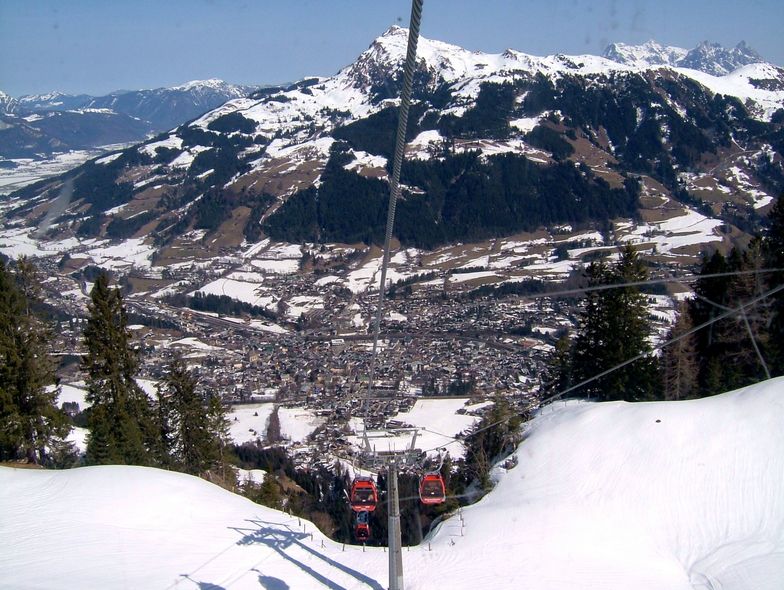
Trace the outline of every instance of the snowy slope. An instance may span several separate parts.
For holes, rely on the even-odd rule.
[[[652,39],[640,45],[633,45],[622,43],[612,43],[605,50],[601,56],[623,64],[642,68],[659,65],[674,66],[690,52],[686,49],[672,46],[663,46]]]
[[[705,400],[638,404],[562,402],[544,409],[529,427],[528,435],[516,453],[519,464],[508,472],[498,469],[498,487],[476,505],[445,521],[423,545],[403,552],[406,589],[475,588],[554,590],[596,589],[609,590],[780,590],[784,579],[784,377]],[[387,557],[385,551],[338,545],[324,538],[311,524],[252,503],[194,477],[146,468],[117,466],[60,471],[0,470],[0,588],[267,588],[385,589]]]
[[[692,69],[715,76],[724,76],[744,66],[765,62],[760,55],[742,41],[736,47],[728,49],[716,43],[702,42],[695,48],[688,50],[679,47],[663,46],[655,41],[651,40],[641,45],[630,45],[622,43],[611,43],[603,53],[603,57],[628,65],[643,68],[659,65]]]
[[[456,542],[469,548],[475,562],[486,562],[498,551],[514,564],[514,571],[500,559],[496,565],[524,588],[610,588],[772,590],[784,587],[784,437],[784,378],[780,378],[713,398],[682,402],[631,404],[620,402],[598,404],[572,403],[547,409],[531,424],[530,435],[516,453],[520,464],[503,476],[495,490],[475,506],[464,510],[466,538]],[[473,564],[457,561],[444,580],[446,586],[472,574],[477,587],[488,587],[494,574],[478,572]],[[433,542],[434,550],[448,547],[450,530],[440,530]]]

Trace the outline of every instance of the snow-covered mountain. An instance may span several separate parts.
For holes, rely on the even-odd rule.
[[[4,92],[0,91],[0,114],[10,112],[12,111],[17,101],[12,97]]]
[[[711,590],[779,590],[784,579],[784,430],[784,377],[739,390],[702,400],[629,404],[624,402],[594,403],[572,401],[543,408],[527,429],[526,437],[515,453],[516,466],[495,469],[496,488],[476,504],[448,517],[419,545],[403,550],[405,588],[576,590]],[[108,466],[59,471],[18,470],[0,466],[0,586],[7,588],[157,588],[306,589],[319,587],[381,590],[387,586],[388,554],[381,548],[337,544],[324,536],[312,523],[250,502],[204,481],[187,475],[140,467]]]
[[[404,246],[424,249],[567,226],[579,233],[614,224],[616,239],[654,246],[656,256],[698,255],[699,244],[682,235],[693,221],[707,228],[699,243],[742,239],[744,230],[751,232],[784,186],[782,126],[784,122],[784,70],[768,63],[750,64],[722,77],[687,68],[629,66],[598,56],[534,56],[511,50],[498,54],[475,52],[424,37],[419,44],[414,96],[403,181],[405,189],[394,231]],[[61,252],[61,244],[134,238],[149,251],[145,267],[162,260],[178,265],[201,259],[257,251],[256,245],[276,242],[350,244],[378,242],[382,234],[387,171],[396,125],[396,106],[408,31],[393,26],[354,61],[333,76],[306,79],[286,87],[262,89],[247,97],[236,98],[190,122],[135,147],[99,159],[38,186],[13,193],[5,209],[15,244],[24,228],[33,229],[69,178],[75,182],[70,207],[48,227],[49,234],[34,233],[29,246],[7,247],[6,252]]]
[[[12,112],[24,115],[37,112],[63,111],[80,109],[85,107],[93,97],[86,94],[80,94],[76,95],[68,94],[57,91],[47,93],[38,95],[26,95],[19,97],[13,111]]]
[[[663,46],[652,39],[642,45],[632,45],[621,43],[611,43],[604,51],[602,56],[606,58],[622,64],[641,68],[660,65],[669,66],[676,66],[690,51],[686,49],[672,46]]]
[[[695,69],[717,76],[722,76],[730,73],[741,67],[751,64],[764,62],[763,58],[743,41],[733,48],[727,49],[717,43],[711,43],[704,41],[689,52],[677,65],[683,67]]]
[[[85,108],[106,108],[150,122],[153,131],[167,130],[204,113],[228,101],[246,96],[255,91],[258,87],[240,86],[215,79],[188,82],[174,87],[145,90],[115,92],[105,96],[92,98],[85,104]]]
[[[763,58],[743,41],[733,48],[726,48],[717,43],[703,42],[691,50],[678,47],[663,46],[655,41],[651,40],[641,45],[630,45],[622,43],[611,43],[603,53],[603,57],[625,65],[643,68],[654,66],[665,66],[689,68],[716,76],[724,76],[746,65],[766,62]]]
[[[95,148],[110,144],[131,143],[141,141],[153,133],[167,130],[196,117],[230,100],[245,96],[255,91],[257,87],[238,86],[214,79],[201,81],[193,81],[175,87],[133,91],[118,91],[105,96],[73,95],[56,92],[39,95],[28,95],[15,99],[0,92],[0,115],[5,123],[0,132],[0,156],[8,159],[40,157],[54,153]]]

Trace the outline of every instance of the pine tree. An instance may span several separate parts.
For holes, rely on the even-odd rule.
[[[575,390],[576,395],[588,396],[602,401],[611,400],[637,401],[655,399],[661,397],[656,357],[650,355],[651,347],[647,340],[651,330],[647,318],[645,297],[636,286],[620,286],[615,288],[593,290],[588,293],[585,307],[581,317],[581,324],[573,345],[571,375],[573,383],[580,383],[640,355],[646,355],[634,362],[618,369]],[[647,272],[635,249],[629,244],[622,249],[619,260],[613,268],[603,261],[593,262],[586,271],[590,287],[597,287],[643,281],[647,278]]]
[[[181,358],[175,358],[171,363],[167,373],[158,387],[158,402],[163,449],[171,464],[176,468],[192,474],[199,474],[208,469],[218,455],[213,435],[209,429],[209,420],[205,400],[196,391],[196,381],[185,365]]]
[[[230,422],[227,416],[227,409],[218,394],[212,392],[207,401],[207,427],[211,435],[212,453],[212,457],[217,461],[217,465],[220,469],[224,484],[228,484],[227,476],[234,473],[231,469],[227,470],[230,458],[230,449],[232,444],[232,440],[230,432]]]
[[[754,383],[767,377],[767,357],[771,357],[770,344],[771,306],[764,301],[743,307],[746,303],[763,295],[766,285],[760,273],[734,274],[743,271],[760,270],[764,265],[760,241],[753,241],[747,251],[733,250],[726,259],[719,251],[703,260],[701,275],[724,275],[700,278],[695,286],[696,298],[691,302],[690,311],[694,325],[712,322],[697,333],[696,339],[700,370],[699,375],[700,395],[712,395]],[[717,321],[718,316],[742,307],[739,311]]]
[[[15,275],[10,274],[4,263],[0,260],[0,459],[7,460],[25,459],[32,463],[47,463],[47,449],[68,450],[64,439],[70,429],[65,416],[56,406],[58,391],[55,387],[54,366],[47,351],[48,332],[44,324],[33,312],[34,298],[41,293],[34,266],[23,257],[17,263]]]
[[[267,445],[276,445],[284,441],[281,432],[281,426],[279,414],[279,408],[277,405],[270,415],[267,426],[265,441]]]
[[[770,224],[763,240],[764,253],[767,266],[771,268],[784,269],[784,194],[778,198],[769,215]],[[784,375],[784,290],[773,295],[772,316],[769,330],[770,338],[770,348],[771,372],[773,376]],[[784,284],[784,270],[769,275],[768,288],[773,288]]]
[[[734,329],[723,335],[730,344],[732,356],[728,359],[737,370],[739,377],[738,382],[729,384],[732,389],[765,379],[769,371],[767,362],[769,343],[769,328],[772,310],[769,300],[763,300],[746,306],[735,316]],[[764,277],[758,271],[765,267],[761,240],[756,237],[742,253],[733,252],[729,262],[732,270],[744,271],[732,279],[728,296],[730,306],[736,308],[762,296],[767,288]]]
[[[87,462],[91,464],[124,464],[147,465],[154,462],[153,453],[160,435],[155,430],[150,400],[135,381],[138,365],[136,353],[131,347],[126,314],[119,289],[109,289],[107,276],[102,272],[98,277],[91,292],[91,302],[88,306],[90,317],[84,332],[84,339],[87,353],[82,359],[82,369],[86,374],[87,393],[86,399],[91,405],[88,421]]]
[[[466,465],[470,477],[475,478],[483,490],[489,490],[491,486],[490,473],[494,463],[510,453],[520,441],[519,428],[522,423],[522,419],[514,410],[507,399],[497,395],[494,399],[493,406],[477,425],[476,434],[469,437],[466,449]]]
[[[667,337],[667,341],[679,338],[663,350],[660,364],[664,394],[664,399],[671,400],[689,399],[696,396],[698,388],[698,368],[696,344],[696,339],[694,334],[685,335],[694,327],[686,305],[680,304],[677,319]]]
[[[557,340],[554,347],[555,353],[551,360],[543,377],[542,384],[542,392],[544,397],[556,395],[568,389],[571,385],[572,357],[571,359],[572,350],[570,341],[568,335],[564,335]]]
[[[723,378],[719,350],[718,327],[717,322],[711,322],[728,306],[727,296],[730,280],[729,276],[712,276],[699,279],[695,286],[696,297],[691,300],[689,310],[694,325],[701,325],[707,322],[711,323],[697,333],[697,346],[700,370],[698,378],[701,395],[711,395],[723,391]],[[717,250],[710,256],[704,256],[699,275],[723,275],[730,271],[726,258]]]

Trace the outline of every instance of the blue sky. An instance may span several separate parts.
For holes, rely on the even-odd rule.
[[[0,0],[0,90],[14,96],[58,90],[71,93],[105,94],[113,90],[169,86],[195,79],[221,78],[234,83],[259,84],[292,81],[308,75],[331,75],[352,60],[392,24],[408,25],[411,0],[127,0]],[[784,2],[780,0],[713,1],[692,0],[550,0],[543,2],[516,0],[425,0],[421,34],[471,49],[495,53],[511,48],[536,55],[598,53],[610,42],[640,43],[653,38],[664,44],[691,48],[704,39],[733,46],[743,39],[769,61],[784,66]]]

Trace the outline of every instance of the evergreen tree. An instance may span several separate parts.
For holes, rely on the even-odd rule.
[[[84,332],[84,340],[87,353],[82,359],[82,369],[86,374],[87,393],[86,400],[92,405],[88,418],[87,463],[92,464],[126,464],[147,465],[153,462],[153,452],[160,437],[155,430],[150,400],[135,381],[138,365],[136,354],[131,347],[126,314],[119,289],[109,289],[107,276],[102,272],[97,278],[91,293],[91,301],[88,305],[90,316]]]
[[[56,406],[58,391],[55,387],[54,367],[47,351],[48,334],[45,325],[33,312],[34,299],[40,292],[35,269],[30,262],[23,258],[18,261],[15,274],[10,273],[4,263],[0,260],[0,460],[26,459],[30,463],[47,463],[47,450],[68,451],[64,438],[70,429],[65,416]]]
[[[581,318],[581,325],[573,344],[571,378],[574,383],[580,383],[639,355],[651,353],[651,347],[647,340],[651,330],[647,318],[645,297],[636,286],[620,286],[616,287],[590,291]],[[575,394],[592,397],[602,401],[611,400],[637,401],[655,399],[661,396],[656,357],[647,355],[575,390]],[[618,285],[646,280],[647,272],[635,249],[630,244],[622,249],[618,263],[611,268],[605,261],[594,261],[588,268],[586,273],[590,287]]]
[[[477,426],[477,434],[468,438],[465,461],[469,478],[475,479],[483,490],[489,490],[491,486],[490,473],[494,463],[498,461],[511,452],[519,441],[519,428],[522,423],[521,417],[517,415],[508,400],[497,394],[489,412],[484,416]]]
[[[213,393],[208,397],[207,404],[207,427],[211,437],[212,452],[211,455],[220,469],[222,478],[225,484],[227,484],[227,467],[230,457],[230,450],[232,443],[230,431],[230,422],[227,416],[227,408],[223,403],[219,395]],[[228,470],[233,474],[233,470]]]
[[[761,274],[732,274],[741,271],[752,271],[761,268],[764,264],[760,243],[754,240],[747,251],[733,250],[726,259],[719,251],[703,259],[701,275],[724,275],[700,278],[695,286],[696,298],[691,301],[690,314],[695,325],[712,322],[697,333],[696,339],[699,362],[699,387],[701,395],[712,395],[751,384],[766,378],[766,357],[770,356],[770,338],[771,308],[764,301],[745,307],[740,311],[720,320],[715,319],[728,311],[739,308],[749,301],[762,295],[766,287]]]
[[[258,488],[258,495],[253,499],[258,503],[276,509],[280,509],[283,495],[280,487],[273,473],[265,473],[263,481]]]
[[[555,346],[555,353],[548,367],[542,381],[542,392],[545,397],[553,396],[569,388],[571,384],[572,351],[568,335],[564,335],[557,340]]]
[[[778,269],[784,269],[784,194],[778,198],[769,215],[770,224],[763,240],[765,259],[768,267]],[[784,291],[780,291],[773,296],[772,316],[769,330],[770,338],[770,348],[771,372],[773,376],[784,375]],[[769,274],[768,289],[784,284],[784,270]]]
[[[700,370],[698,380],[701,395],[710,395],[723,391],[721,359],[718,349],[718,329],[717,322],[712,322],[697,333],[697,346]],[[713,276],[699,279],[695,286],[696,297],[691,300],[689,311],[694,325],[700,325],[715,319],[728,304],[727,295],[729,288],[730,276]],[[726,258],[717,251],[703,258],[700,275],[721,275],[730,271]]]
[[[746,307],[736,316],[734,329],[722,335],[730,344],[732,355],[729,359],[739,374],[738,382],[727,384],[732,388],[739,387],[765,379],[769,371],[766,360],[769,355],[769,327],[771,323],[771,306],[769,300],[762,300]],[[734,277],[730,284],[729,303],[731,307],[738,307],[754,299],[760,298],[766,290],[767,286],[764,275],[757,272],[765,267],[761,240],[756,237],[742,253],[734,251],[730,258],[731,269],[745,272]]]
[[[181,358],[175,358],[170,365],[167,373],[158,388],[159,415],[161,419],[160,429],[163,447],[172,465],[179,469],[192,474],[199,474],[208,469],[217,456],[217,449],[211,432],[205,399],[196,392],[196,382]]]
[[[663,349],[660,365],[662,373],[662,381],[665,400],[677,400],[688,399],[696,396],[698,388],[698,366],[697,359],[696,338],[694,334],[685,335],[693,328],[691,317],[686,306],[682,304],[679,308],[678,316],[676,322],[668,334],[667,340],[679,339]]]

